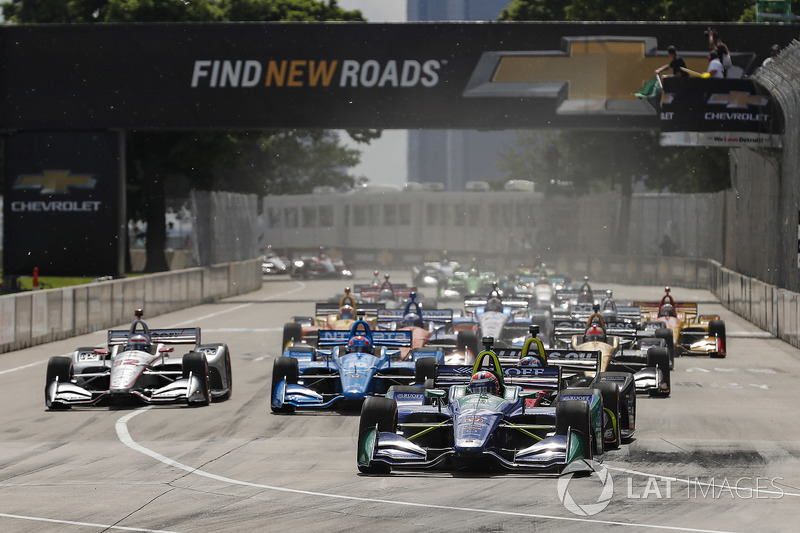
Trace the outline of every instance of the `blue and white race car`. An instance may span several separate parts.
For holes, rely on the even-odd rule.
[[[275,360],[273,368],[271,404],[272,411],[278,413],[290,413],[298,409],[321,409],[338,405],[363,401],[366,397],[385,394],[391,385],[407,385],[424,382],[433,376],[435,365],[443,362],[443,351],[413,348],[404,360],[401,349],[411,347],[412,335],[410,331],[373,330],[365,320],[359,318],[349,330],[319,330],[318,348],[302,343],[291,343],[283,354]]]

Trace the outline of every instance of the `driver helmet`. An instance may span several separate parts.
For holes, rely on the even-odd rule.
[[[343,320],[355,320],[355,310],[350,304],[344,304],[339,310],[339,318]]]
[[[597,324],[593,324],[586,330],[585,337],[586,341],[590,342],[597,341],[603,341],[605,338],[605,333],[601,327]]]
[[[128,350],[149,351],[150,347],[150,341],[145,335],[137,334],[130,337],[127,342],[125,349]]]
[[[541,361],[538,357],[529,355],[524,357],[519,360],[518,365],[520,367],[527,367],[540,368],[543,366]]]
[[[355,335],[349,340],[348,347],[348,352],[356,352],[369,353],[371,350],[371,343],[369,339],[365,336],[361,335]]]
[[[591,290],[582,290],[578,298],[578,302],[583,303],[593,303],[594,299]]]
[[[503,312],[503,305],[501,301],[497,298],[490,298],[487,302],[486,307],[485,305],[485,310],[490,312],[494,311],[495,312]]]
[[[402,323],[401,321],[403,327],[423,327],[421,318],[418,314],[413,312],[409,312],[403,316]]]
[[[394,294],[392,290],[387,288],[380,290],[379,297],[379,301],[390,301],[394,299]]]
[[[499,395],[500,385],[498,378],[492,372],[486,371],[479,371],[472,376],[468,386],[470,393],[490,393],[495,395]]]
[[[667,304],[662,305],[659,311],[659,317],[675,317],[677,316],[676,312],[674,308],[671,304],[665,303]]]

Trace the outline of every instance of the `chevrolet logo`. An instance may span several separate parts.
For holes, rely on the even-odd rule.
[[[561,101],[558,108],[558,114],[581,113],[654,114],[654,109],[645,101],[636,99],[634,93],[655,75],[654,71],[669,62],[669,55],[658,51],[656,37],[588,36],[562,38],[563,50],[484,52],[464,92],[464,97],[526,97],[557,98]],[[708,63],[706,50],[681,53],[689,69],[704,71]]]
[[[733,91],[727,94],[715,93],[708,99],[707,104],[717,104],[724,105],[729,109],[747,109],[749,105],[760,107],[766,106],[769,101],[767,97],[756,95],[752,95],[747,92],[737,91]]]
[[[71,188],[93,189],[96,184],[96,179],[87,174],[73,174],[68,170],[46,170],[41,174],[36,175],[32,174],[18,176],[13,186],[14,189],[40,189],[40,194],[67,194]]]

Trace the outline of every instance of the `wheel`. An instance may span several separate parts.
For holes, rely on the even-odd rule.
[[[588,402],[581,400],[566,400],[556,402],[556,435],[566,435],[569,428],[581,437],[586,453],[586,458],[591,460],[594,456],[592,442],[592,435],[590,417],[590,408]]]
[[[283,335],[283,341],[281,351],[282,354],[286,349],[290,343],[295,342],[301,342],[303,338],[302,331],[302,325],[294,322],[284,324]]]
[[[437,368],[438,364],[435,357],[422,357],[422,358],[415,360],[415,383],[420,384],[424,384],[429,379],[435,380],[437,373]]]
[[[395,400],[383,397],[375,396],[366,398],[362,407],[358,433],[359,453],[361,452],[362,440],[368,432],[377,426],[378,432],[396,432],[397,424],[397,404]],[[391,468],[388,464],[382,463],[376,463],[374,464],[364,465],[358,464],[359,471],[363,473],[374,474],[390,474]]]
[[[658,338],[663,338],[666,342],[666,346],[669,352],[670,370],[674,369],[674,359],[675,355],[674,344],[674,338],[671,330],[667,328],[661,328],[655,331],[655,336]]]
[[[232,378],[231,361],[229,349],[226,344],[212,345],[217,352],[217,355],[224,354],[224,371],[219,370],[218,365],[214,365],[209,369],[210,379],[210,391],[227,389],[226,393],[215,398],[219,400],[226,400],[230,398],[232,394]]]
[[[600,392],[603,402],[604,407],[603,420],[603,436],[605,449],[618,449],[621,445],[622,441],[621,434],[621,400],[619,387],[615,382],[609,381],[598,381],[594,385]],[[607,415],[606,410],[610,410],[615,420],[607,419]],[[608,432],[611,432],[611,438],[607,438]]]
[[[51,410],[70,409],[69,405],[50,403],[47,392],[51,383],[57,379],[60,382],[68,382],[72,380],[73,376],[73,366],[71,357],[53,357],[49,359],[46,372],[45,401],[46,407]]]
[[[208,361],[204,353],[193,351],[184,355],[182,361],[182,372],[183,378],[188,378],[190,374],[198,376],[202,376],[204,399],[200,402],[194,402],[190,405],[196,405],[205,406],[209,404],[211,400],[210,393],[210,385]]]
[[[660,347],[649,348],[647,355],[647,367],[657,367],[661,371],[662,377],[661,388],[658,390],[653,390],[649,391],[650,396],[659,397],[668,397],[671,392],[671,373],[669,365],[669,355],[666,348]]]
[[[298,360],[294,358],[281,356],[275,359],[273,366],[271,395],[270,396],[270,405],[275,394],[275,390],[279,382],[285,379],[287,385],[297,383],[299,376],[299,367]],[[274,412],[290,413],[295,411],[294,406],[286,405],[279,408],[271,405],[271,410]]]
[[[457,344],[459,349],[467,349],[472,352],[473,357],[477,357],[481,350],[480,349],[478,334],[476,331],[467,330],[457,332]]]
[[[715,336],[720,338],[722,342],[722,346],[726,349],[726,329],[724,321],[720,320],[714,320],[709,322],[709,336]],[[724,358],[726,354],[725,351],[721,354],[717,352],[711,354],[711,357],[716,358]]]

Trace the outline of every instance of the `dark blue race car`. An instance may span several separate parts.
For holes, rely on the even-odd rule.
[[[411,348],[412,336],[411,331],[396,331],[372,330],[367,322],[359,318],[349,330],[319,330],[318,348],[302,343],[291,344],[274,362],[272,383],[271,408],[273,412],[289,413],[298,408],[319,409],[331,407],[338,404],[361,403],[366,397],[385,394],[391,385],[407,385],[422,383],[433,376],[435,365],[443,360],[443,354],[440,350],[414,349],[403,360],[401,348]]]

